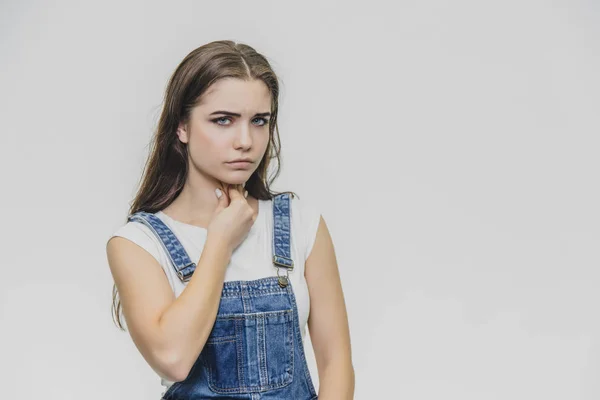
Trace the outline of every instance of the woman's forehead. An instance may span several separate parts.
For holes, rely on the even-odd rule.
[[[260,80],[244,80],[236,78],[224,78],[212,84],[202,96],[202,100],[199,105],[204,107],[211,108],[210,112],[220,109],[243,114],[248,113],[266,112],[270,110],[271,99],[271,95],[270,91],[264,82]]]

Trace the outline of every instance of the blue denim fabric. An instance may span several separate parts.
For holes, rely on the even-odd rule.
[[[274,230],[273,235],[273,262],[277,272],[274,276],[248,281],[238,280],[224,282],[215,323],[204,347],[186,378],[182,381],[173,383],[164,394],[162,400],[231,399],[272,399],[309,400],[318,399],[307,365],[299,324],[298,312],[292,282],[285,279],[286,274],[293,273],[294,267],[290,249],[290,195],[284,192],[273,199]],[[191,260],[175,235],[159,218],[150,213],[140,212],[130,215],[129,220],[142,222],[148,226],[161,241],[182,281],[188,281],[196,266]],[[284,268],[287,273],[279,278],[279,268]],[[282,278],[288,285],[280,285]]]

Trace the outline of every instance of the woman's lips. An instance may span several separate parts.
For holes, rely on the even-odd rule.
[[[242,161],[238,162],[228,162],[227,164],[233,167],[233,168],[237,168],[246,169],[252,165],[252,163],[247,161]]]

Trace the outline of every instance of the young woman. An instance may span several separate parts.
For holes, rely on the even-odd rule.
[[[131,206],[127,220],[109,239],[106,251],[113,279],[113,310],[120,328],[124,330],[119,314],[121,307],[130,334],[137,348],[165,386],[161,399],[353,399],[354,374],[346,309],[332,240],[321,214],[312,206],[303,202],[291,192],[274,193],[268,188],[279,172],[269,182],[267,172],[272,160],[281,161],[277,124],[279,87],[277,78],[266,58],[249,46],[229,41],[217,41],[202,46],[188,54],[175,71],[166,88],[164,105],[141,186]],[[320,383],[318,396],[307,366],[303,343],[307,324],[315,353]]]

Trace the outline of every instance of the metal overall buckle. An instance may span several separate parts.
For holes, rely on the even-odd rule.
[[[294,266],[293,260],[289,259],[289,258],[276,255],[273,256],[273,261],[277,268],[278,283],[281,288],[285,288],[289,283],[289,272]],[[280,271],[280,267],[284,267],[286,270],[286,276],[280,276],[279,271]],[[277,258],[284,259],[289,262],[289,265],[279,262]]]
[[[281,268],[279,267],[277,267],[277,269],[278,283],[281,288],[285,288],[289,283],[289,270],[290,269],[286,268],[286,275],[284,276],[280,276],[279,272]]]

